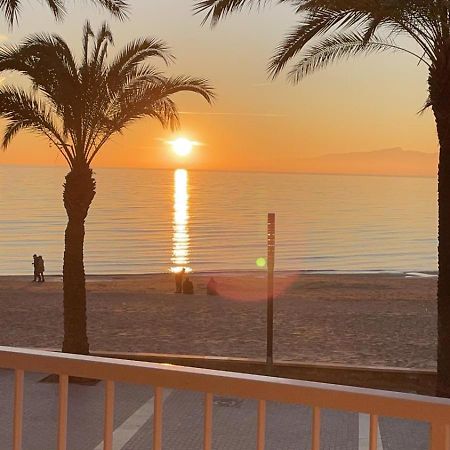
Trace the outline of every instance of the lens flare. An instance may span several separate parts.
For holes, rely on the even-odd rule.
[[[267,264],[266,259],[263,257],[261,257],[256,260],[256,266],[260,268],[265,268]]]

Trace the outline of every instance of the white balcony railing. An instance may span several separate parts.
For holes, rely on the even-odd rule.
[[[59,404],[57,450],[66,450],[67,441],[68,393],[68,376],[105,380],[104,432],[104,450],[113,450],[114,389],[116,381],[154,386],[153,450],[162,449],[162,401],[164,388],[190,390],[204,393],[204,427],[203,450],[211,450],[212,434],[213,394],[232,396],[258,400],[258,408],[256,446],[257,450],[265,450],[266,401],[307,405],[313,409],[311,450],[320,450],[320,410],[324,408],[370,414],[369,449],[377,450],[378,416],[387,416],[431,423],[430,450],[449,450],[450,400],[416,395],[299,381],[175,366],[96,357],[80,356],[34,350],[0,347],[0,368],[15,370],[13,428],[13,450],[22,450],[22,431],[24,371],[59,374]]]

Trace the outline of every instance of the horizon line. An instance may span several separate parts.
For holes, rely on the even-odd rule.
[[[175,171],[181,169],[193,172],[225,172],[246,173],[282,175],[300,175],[323,176],[348,176],[373,177],[408,178],[437,178],[437,173],[434,175],[422,175],[400,174],[385,174],[381,173],[377,174],[361,173],[352,173],[338,172],[334,173],[324,172],[287,171],[280,170],[276,171],[252,169],[222,169],[210,168],[206,169],[198,168],[174,167],[138,167],[116,166],[98,166],[91,168],[95,171],[96,169],[129,170],[142,170],[165,171]],[[69,168],[65,165],[36,165],[16,164],[12,163],[4,164],[0,163],[0,167],[18,167],[31,169],[38,168],[54,169],[58,168],[65,169]]]

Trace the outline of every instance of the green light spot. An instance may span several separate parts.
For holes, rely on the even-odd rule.
[[[257,267],[261,268],[265,268],[266,266],[266,259],[263,257],[261,257],[257,259],[256,262]]]

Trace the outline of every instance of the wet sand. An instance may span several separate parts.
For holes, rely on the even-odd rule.
[[[280,274],[276,276],[274,359],[304,362],[435,369],[436,347],[436,278],[408,277],[397,274],[344,275],[340,274]],[[174,293],[174,284],[172,275],[88,276],[88,330],[91,350],[103,351],[165,353],[253,358],[265,358],[266,306],[266,281],[262,273],[213,274],[219,286],[220,297],[206,296],[207,274],[192,275],[196,294],[189,296]],[[62,340],[62,283],[60,277],[48,277],[46,283],[32,283],[29,276],[0,277],[0,345],[39,348],[60,348]]]

